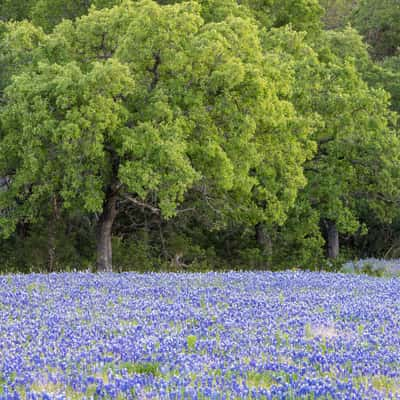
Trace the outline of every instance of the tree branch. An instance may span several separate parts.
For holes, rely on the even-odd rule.
[[[160,209],[149,204],[143,202],[127,194],[126,194],[122,196],[124,197],[124,198],[137,206],[148,209],[149,210],[153,213],[156,214],[160,214],[161,212],[161,210]]]
[[[157,51],[157,52],[153,54],[154,60],[154,64],[152,68],[148,68],[147,71],[153,74],[153,78],[149,88],[149,92],[150,91],[154,90],[158,83],[160,77],[159,76],[159,67],[161,63],[161,60],[160,51]]]

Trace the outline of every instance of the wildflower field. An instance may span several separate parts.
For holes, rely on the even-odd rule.
[[[400,398],[400,279],[324,273],[284,272],[231,273],[197,274],[87,274],[13,275],[0,277],[0,399],[225,399],[371,399]]]

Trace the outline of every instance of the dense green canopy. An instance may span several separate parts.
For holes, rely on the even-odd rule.
[[[30,263],[12,254],[19,242],[27,252],[20,252],[26,259],[34,235],[44,250],[37,258],[51,270],[72,263],[93,264],[94,241],[97,247],[97,269],[112,269],[112,242],[116,267],[152,266],[223,265],[226,261],[239,265],[261,267],[321,262],[325,240],[329,257],[339,257],[339,237],[366,237],[371,219],[385,225],[397,219],[400,184],[400,143],[396,127],[397,85],[387,77],[397,75],[395,58],[377,64],[371,59],[361,37],[354,29],[323,31],[323,7],[316,0],[250,1],[239,4],[231,0],[179,2],[126,1],[64,1],[58,7],[46,0],[31,1],[3,9],[0,30],[0,183],[0,220],[1,246],[13,266]]]

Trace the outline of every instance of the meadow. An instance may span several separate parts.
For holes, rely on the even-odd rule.
[[[149,273],[96,274],[82,273],[11,275],[0,277],[0,399],[309,399],[400,399],[400,279],[339,274],[292,271],[278,273],[266,272],[185,274]]]

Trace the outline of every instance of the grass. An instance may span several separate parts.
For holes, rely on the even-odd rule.
[[[367,387],[370,385],[376,390],[387,395],[400,395],[400,378],[393,378],[382,375],[375,375],[373,376],[359,376],[354,379],[355,384],[358,388],[362,386]]]
[[[278,382],[276,380],[272,373],[268,371],[264,372],[256,372],[250,371],[247,376],[246,383],[249,388],[254,389],[271,389],[269,388]]]
[[[193,352],[194,351],[196,346],[197,338],[195,335],[190,335],[188,336],[187,337],[187,347],[189,352]]]
[[[118,366],[122,369],[126,369],[129,375],[130,374],[150,374],[155,376],[159,376],[160,374],[160,367],[158,363],[150,362],[137,363],[129,362],[123,362]]]

